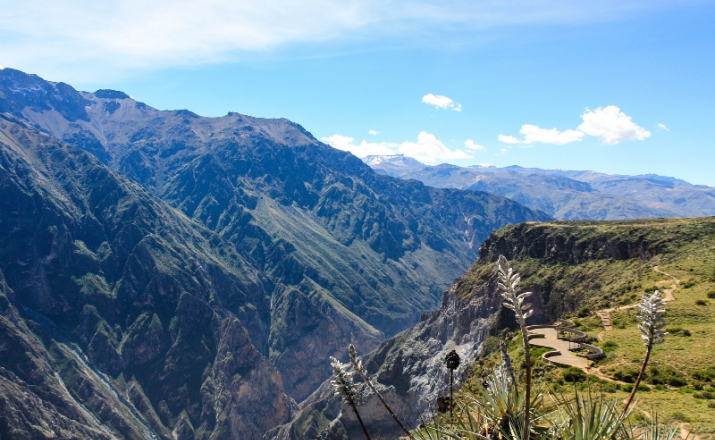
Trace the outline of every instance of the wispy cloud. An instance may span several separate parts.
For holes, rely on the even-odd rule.
[[[379,134],[379,132],[374,130],[370,130],[367,132],[371,135],[375,136]]]
[[[390,38],[421,44],[421,35],[462,34],[468,39],[475,32],[485,32],[501,26],[518,26],[534,24],[566,24],[604,20],[636,13],[642,8],[658,7],[662,0],[644,3],[633,0],[606,0],[596,3],[573,2],[569,0],[494,2],[419,0],[306,0],[299,2],[287,0],[207,0],[199,2],[191,0],[0,0],[0,51],[5,65],[43,74],[74,71],[74,77],[85,71],[88,76],[100,69],[109,72],[141,71],[237,60],[251,53],[272,51],[283,46],[310,43],[358,41],[368,43]]]
[[[667,131],[671,131],[670,130],[665,124],[659,123],[657,126],[659,129]]]
[[[430,93],[422,97],[422,102],[433,106],[438,109],[446,109],[456,111],[458,112],[462,110],[462,105],[454,102],[451,98],[445,96],[439,95],[435,95]]]
[[[469,154],[462,150],[448,148],[442,141],[438,139],[432,134],[423,131],[418,134],[416,142],[410,141],[406,141],[399,143],[386,143],[388,142],[374,143],[368,142],[364,140],[357,144],[353,138],[336,134],[332,136],[322,138],[321,140],[338,149],[351,152],[356,156],[362,158],[371,155],[390,155],[399,153],[426,163],[435,163],[439,160],[445,160],[466,159],[473,158]]]

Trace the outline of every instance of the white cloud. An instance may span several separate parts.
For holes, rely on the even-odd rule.
[[[581,140],[584,135],[583,132],[576,130],[566,130],[560,133],[556,128],[550,129],[541,128],[535,125],[526,124],[521,127],[520,133],[525,136],[523,141],[512,136],[499,135],[497,139],[501,142],[511,144],[521,144],[527,146],[537,143],[544,143],[558,145],[562,145]]]
[[[613,145],[625,140],[644,140],[651,136],[650,132],[634,123],[631,119],[631,117],[620,111],[618,107],[612,105],[604,108],[600,107],[592,111],[586,108],[586,113],[582,114],[583,123],[577,128],[590,136],[596,136],[600,138],[604,144]]]
[[[423,131],[418,134],[417,142],[412,142],[406,141],[398,145],[398,151],[406,156],[412,157],[422,162],[429,163],[434,163],[439,159],[445,160],[464,159],[473,157],[461,150],[451,150],[433,135]]]
[[[371,155],[391,155],[395,153],[396,144],[382,143],[371,143],[363,140],[360,144],[354,144],[354,138],[336,134],[332,136],[322,138],[321,140],[335,148],[350,152],[356,156],[362,158]]]
[[[371,143],[363,140],[360,144],[356,144],[354,138],[349,137],[336,134],[332,136],[321,138],[322,141],[340,150],[349,151],[358,157],[362,158],[371,155],[389,155],[400,153],[426,163],[434,163],[439,160],[467,159],[473,157],[461,150],[451,150],[432,134],[425,132],[419,132],[416,142],[407,141],[400,143],[389,143],[385,142],[377,143]]]
[[[475,144],[473,140],[469,139],[465,142],[465,145],[468,149],[478,151],[486,151],[486,147],[483,146],[478,144]]]
[[[507,151],[507,149],[506,148],[502,148],[499,150],[502,155],[506,153]]]
[[[664,124],[660,123],[656,126],[658,126],[658,128],[666,131],[670,131],[670,129]]]
[[[566,130],[560,133],[556,128],[550,129],[544,129],[534,125],[526,124],[522,126],[520,131],[525,137],[525,143],[531,144],[536,143],[545,143],[558,145],[562,145],[581,140],[584,135],[583,132],[576,130]]]
[[[571,129],[560,132],[555,128],[551,129],[545,129],[535,125],[524,124],[519,132],[525,136],[523,140],[510,135],[498,134],[498,140],[503,143],[512,144],[520,144],[524,146],[531,146],[536,143],[544,143],[558,145],[562,145],[582,140],[585,135],[599,137],[605,145],[613,145],[625,140],[643,140],[650,137],[651,133],[643,128],[632,122],[631,117],[620,111],[618,107],[612,105],[604,108],[600,107],[592,111],[588,107],[582,116],[583,122],[576,130]],[[659,128],[670,131],[664,124],[657,124]]]
[[[374,136],[380,133],[374,130],[370,130],[367,132],[371,135],[375,135]]]
[[[434,105],[438,109],[447,109],[457,111],[461,111],[462,105],[458,103],[455,103],[452,99],[445,96],[439,95],[435,95],[430,93],[422,97],[422,102],[430,105]]]
[[[567,24],[611,20],[616,17],[640,14],[643,9],[664,8],[664,1],[604,0],[596,3],[565,0],[541,1],[517,0],[510,2],[456,0],[449,2],[433,0],[267,0],[259,1],[237,0],[45,0],[0,0],[0,51],[5,65],[40,74],[45,77],[74,82],[83,75],[88,81],[98,73],[119,75],[138,70],[151,70],[239,60],[252,53],[270,53],[278,48],[308,43],[313,49],[323,42],[338,43],[385,44],[387,38],[414,46],[424,45],[424,36],[473,42],[475,34],[488,36],[491,29],[507,26],[515,28],[532,24]]]
[[[521,144],[526,143],[510,135],[505,135],[499,134],[498,136],[498,140],[503,143],[514,144]]]

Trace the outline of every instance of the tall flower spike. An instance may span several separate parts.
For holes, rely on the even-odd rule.
[[[498,262],[498,269],[499,281],[498,285],[504,299],[504,306],[514,311],[521,327],[524,328],[526,323],[526,319],[533,314],[530,303],[524,303],[525,299],[532,295],[532,292],[528,292],[517,294],[517,287],[521,280],[521,278],[518,273],[514,273],[507,260],[503,255],[500,255]]]
[[[359,399],[359,386],[353,381],[353,373],[349,368],[349,364],[342,363],[334,357],[330,357],[333,370],[333,379],[331,383],[334,389],[336,396],[342,397],[344,403],[352,405],[356,404]]]
[[[502,340],[500,343],[500,350],[504,365],[511,379],[514,384],[516,383],[514,372],[509,354],[507,348],[506,343]]]
[[[643,295],[641,301],[637,306],[640,313],[637,318],[642,322],[637,326],[642,333],[642,337],[645,341],[644,345],[648,346],[652,344],[659,344],[664,342],[664,337],[669,333],[662,331],[665,326],[665,321],[662,316],[665,312],[665,301],[660,297],[660,293],[657,289],[651,296]]]

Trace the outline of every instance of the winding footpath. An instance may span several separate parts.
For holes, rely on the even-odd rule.
[[[589,367],[590,361],[584,357],[578,356],[569,351],[574,348],[578,348],[579,344],[558,338],[558,332],[556,328],[540,328],[529,330],[529,335],[532,336],[529,341],[530,345],[535,346],[552,348],[559,352],[555,354],[547,353],[546,359],[551,362],[557,365],[567,366],[571,366],[584,369]],[[543,337],[534,337],[531,335],[543,335]]]
[[[610,308],[597,311],[596,313],[600,318],[604,329],[605,330],[597,335],[598,339],[602,341],[604,333],[613,329],[611,314],[612,312],[617,311],[632,309],[637,307],[637,304],[630,304],[632,305]],[[674,276],[660,270],[658,266],[653,266],[654,271],[671,278],[673,282],[670,288],[661,290],[665,295],[664,301],[667,302],[675,300],[673,293],[680,283],[680,280]],[[667,279],[656,282],[656,286],[660,287],[668,283]]]

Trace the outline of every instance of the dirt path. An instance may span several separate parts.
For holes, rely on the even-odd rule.
[[[613,329],[613,325],[611,315],[612,312],[617,311],[632,309],[637,307],[637,303],[625,306],[617,307],[600,310],[596,312],[601,320],[604,330],[597,335],[597,338],[602,341],[604,333]],[[667,302],[675,300],[673,293],[680,283],[680,280],[674,276],[660,270],[658,266],[654,266],[653,270],[663,275],[670,277],[673,282],[670,288],[663,288],[661,287],[669,282],[666,280],[657,281],[656,285],[663,290],[662,291],[665,295],[664,301]]]

